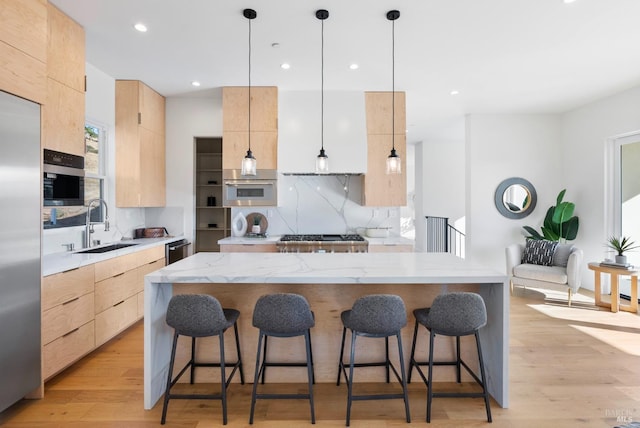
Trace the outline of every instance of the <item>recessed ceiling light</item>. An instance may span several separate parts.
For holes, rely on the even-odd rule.
[[[136,23],[134,26],[135,29],[140,32],[146,32],[147,30],[147,26],[142,23]]]
[[[351,63],[349,67],[351,70],[355,70],[359,68],[359,65],[355,63]]]
[[[195,87],[199,87],[201,85],[199,81],[193,81],[192,80],[191,85]]]
[[[575,2],[577,0],[564,0],[564,3],[567,4]]]
[[[450,93],[450,95],[455,96],[455,95],[459,95],[460,92],[457,90],[451,90]]]
[[[291,68],[290,64],[286,63],[282,63],[281,66],[282,69],[287,70]]]

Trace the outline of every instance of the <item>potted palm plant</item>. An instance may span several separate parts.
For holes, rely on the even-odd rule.
[[[635,241],[631,241],[630,237],[613,237],[613,236],[608,239],[608,241],[606,245],[607,247],[616,251],[615,262],[623,265],[627,264],[627,257],[623,254],[627,251],[630,251],[640,247],[639,245],[635,245]]]

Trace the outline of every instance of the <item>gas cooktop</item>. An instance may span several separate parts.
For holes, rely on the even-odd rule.
[[[364,242],[365,240],[361,235],[357,234],[304,234],[296,235],[292,234],[290,235],[283,235],[280,239],[281,242],[353,242],[355,241],[360,242]]]

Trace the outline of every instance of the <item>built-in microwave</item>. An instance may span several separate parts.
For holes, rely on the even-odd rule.
[[[229,207],[246,206],[277,206],[277,171],[273,170],[257,170],[256,176],[241,176],[241,170],[223,170],[223,206]]]
[[[43,164],[43,206],[81,206],[85,204],[84,195],[84,158],[80,156],[44,149]]]

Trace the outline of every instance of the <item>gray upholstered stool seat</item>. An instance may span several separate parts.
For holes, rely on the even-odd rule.
[[[403,399],[405,404],[406,422],[410,423],[410,414],[401,337],[401,330],[407,323],[406,309],[404,303],[400,297],[395,295],[378,294],[361,297],[355,301],[351,310],[343,311],[340,316],[343,323],[343,330],[339,363],[337,385],[339,385],[343,374],[348,387],[348,397],[346,419],[346,425],[350,426],[351,406],[353,401],[366,400],[397,399]],[[390,382],[390,368],[402,387],[402,393],[375,394],[371,395],[353,395],[354,368],[361,367],[376,367],[374,366],[386,367],[386,383]],[[384,338],[386,355],[383,362],[355,363],[356,340],[358,336],[373,338]],[[388,340],[390,336],[396,336],[398,346],[399,372],[389,359],[389,344]],[[344,362],[344,349],[347,329],[351,330],[351,349],[348,376]]]
[[[240,312],[234,309],[223,309],[217,299],[209,295],[194,295],[177,295],[172,297],[167,308],[166,323],[175,330],[164,400],[161,423],[165,424],[168,405],[170,399],[220,399],[222,403],[223,419],[223,424],[227,424],[227,397],[226,390],[237,370],[240,374],[241,383],[244,384],[244,379],[238,333],[237,322]],[[217,394],[171,394],[171,389],[183,374],[190,368],[190,383],[194,384],[195,367],[221,367],[221,392]],[[211,336],[219,336],[219,362],[195,362],[196,338],[208,337]],[[191,337],[191,358],[172,380],[178,338],[182,335]],[[224,333],[230,326],[234,327],[237,357],[236,361],[230,362],[225,361],[224,342]],[[227,367],[233,369],[227,378],[226,371]]]
[[[310,330],[315,324],[314,316],[306,299],[301,295],[289,293],[278,293],[261,296],[256,303],[253,315],[253,326],[259,329],[259,335],[249,423],[252,424],[257,399],[309,399],[311,415],[311,422],[315,424],[315,415],[313,395],[313,363]],[[263,384],[265,371],[267,366],[290,367],[306,367],[308,379],[308,394],[276,394],[258,393],[257,388],[261,375]],[[267,362],[267,340],[269,336],[284,338],[304,336],[306,352],[306,362],[302,363],[292,362]],[[264,350],[261,349],[264,341]]]
[[[436,296],[430,308],[420,308],[413,311],[416,321],[414,331],[409,370],[409,383],[414,366],[427,386],[427,404],[426,421],[430,423],[431,415],[431,405],[433,397],[475,397],[484,398],[488,422],[492,421],[490,409],[489,396],[486,386],[486,378],[480,340],[478,330],[487,324],[487,316],[485,304],[481,296],[475,293],[465,292],[455,292]],[[454,393],[450,392],[433,392],[433,365],[451,365],[456,366],[457,383],[461,383],[461,367],[465,368],[474,379],[483,388],[481,392]],[[460,336],[474,335],[476,342],[479,361],[480,377],[460,358]],[[434,361],[434,344],[436,335],[451,336],[456,336],[456,359],[452,361]],[[422,325],[430,331],[429,361],[415,361],[415,353],[418,329],[418,325]],[[428,364],[428,374],[426,378],[420,367]]]

